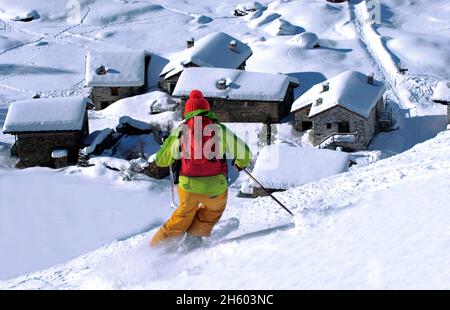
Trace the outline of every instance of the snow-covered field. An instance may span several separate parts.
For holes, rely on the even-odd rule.
[[[89,90],[84,87],[85,57],[88,52],[144,49],[152,53],[149,77],[150,85],[156,87],[159,73],[171,57],[184,48],[186,37],[198,39],[214,31],[223,31],[248,44],[254,50],[245,68],[250,71],[288,74],[301,81],[295,95],[300,96],[312,86],[347,70],[375,73],[375,78],[386,82],[388,106],[392,109],[398,130],[377,134],[368,151],[353,154],[356,163],[349,172],[293,188],[276,196],[294,210],[296,226],[292,229],[259,235],[194,251],[186,255],[164,254],[149,249],[147,244],[153,228],[161,224],[171,212],[168,180],[156,180],[140,176],[131,181],[123,181],[120,171],[111,171],[100,164],[87,168],[71,167],[60,170],[37,168],[13,170],[9,151],[15,137],[0,133],[0,280],[0,289],[17,288],[351,288],[450,288],[450,133],[445,131],[445,107],[432,102],[433,89],[439,80],[450,80],[450,8],[447,0],[382,0],[380,26],[364,23],[364,0],[332,5],[324,0],[262,1],[263,8],[243,17],[233,16],[233,10],[244,1],[110,0],[0,0],[0,124],[2,128],[10,102],[39,95],[43,97],[86,95]],[[90,131],[115,127],[122,116],[167,126],[180,118],[180,111],[149,115],[150,104],[171,105],[170,97],[157,90],[143,96],[121,100],[102,111],[90,111]],[[239,217],[241,227],[253,227],[283,220],[286,216],[270,198],[247,199],[235,197],[240,186],[248,181],[244,175],[233,174],[229,204],[224,217]],[[300,134],[294,132],[289,119],[276,127],[276,139],[296,145],[310,146]],[[240,136],[250,136],[252,150],[257,152],[259,124],[226,124]],[[303,30],[317,35],[320,48],[309,49],[299,36]],[[408,70],[405,76],[397,72],[398,66]]]

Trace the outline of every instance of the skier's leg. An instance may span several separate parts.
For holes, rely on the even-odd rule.
[[[200,202],[200,206],[193,221],[187,232],[193,236],[204,237],[209,237],[214,226],[220,219],[225,209],[227,201],[227,191],[220,195],[214,196],[201,195]]]
[[[153,247],[159,245],[162,241],[180,236],[184,234],[188,229],[190,227],[198,209],[199,203],[199,199],[200,195],[188,192],[180,187],[178,188],[179,196],[179,206],[173,213],[169,220],[156,232],[151,241],[150,244]]]

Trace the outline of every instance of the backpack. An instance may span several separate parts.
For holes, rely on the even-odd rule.
[[[210,150],[204,151],[205,144],[212,139],[214,132],[209,135],[203,135],[205,127],[216,122],[205,116],[196,116],[187,120],[185,123],[189,128],[189,133],[181,136],[181,155],[179,175],[191,177],[210,176],[214,176],[220,174],[227,176],[228,169],[225,154],[221,154],[220,158],[207,158],[208,154],[204,154]],[[196,121],[201,121],[201,127],[202,131],[201,136],[201,142],[199,139],[195,139],[194,125]],[[187,136],[190,141],[184,141]],[[214,153],[214,147],[212,147],[211,152]],[[213,156],[210,152],[209,155]],[[210,142],[214,146],[212,142]]]

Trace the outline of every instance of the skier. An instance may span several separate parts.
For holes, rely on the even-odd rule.
[[[173,164],[179,167],[179,177],[177,178],[179,199],[179,205],[168,220],[156,233],[149,244],[153,247],[163,244],[170,240],[180,240],[185,236],[181,246],[188,248],[199,246],[203,237],[209,237],[214,226],[220,219],[226,207],[228,182],[227,177],[227,162],[225,152],[233,158],[233,164],[239,171],[249,165],[252,155],[248,146],[231,131],[218,121],[217,116],[210,110],[210,106],[200,90],[192,90],[186,103],[184,114],[185,121],[173,131],[156,155],[155,164],[160,167],[167,167]]]

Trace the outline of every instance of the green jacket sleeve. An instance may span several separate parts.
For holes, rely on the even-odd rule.
[[[221,124],[222,130],[223,142],[226,149],[227,154],[234,158],[235,164],[241,168],[247,167],[250,163],[252,159],[252,154],[247,144],[242,140],[232,131],[228,129],[225,125]]]
[[[164,142],[160,150],[156,153],[156,157],[155,162],[158,167],[167,167],[171,165],[175,160],[180,158],[180,151],[179,147],[180,143],[179,135],[180,131],[180,128],[176,128],[171,134]]]

